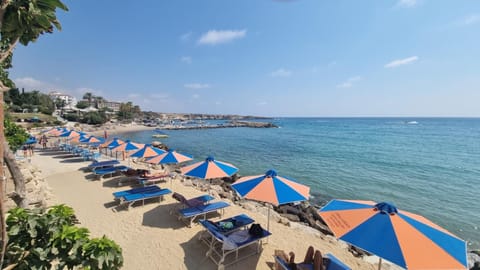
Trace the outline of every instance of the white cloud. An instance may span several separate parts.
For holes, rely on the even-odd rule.
[[[185,42],[190,40],[191,36],[192,36],[192,32],[188,32],[186,33],[185,33],[180,36],[180,40]]]
[[[471,14],[458,21],[456,24],[460,26],[466,26],[474,24],[480,22],[480,14]]]
[[[130,93],[132,94],[128,94],[128,98],[136,98],[140,97],[140,95],[135,93]]]
[[[394,60],[384,65],[386,66],[383,67],[388,68],[394,68],[403,65],[410,64],[418,60],[419,59],[417,56],[413,56],[407,58]]]
[[[186,88],[193,89],[203,89],[210,88],[211,86],[210,84],[194,83],[187,83],[189,84],[184,84],[185,89]]]
[[[239,39],[245,37],[247,32],[244,28],[243,30],[210,30],[202,35],[198,41],[198,44],[205,45],[215,45],[230,42],[236,39]]]
[[[270,76],[275,77],[288,77],[292,75],[292,71],[281,68],[279,69],[274,71],[270,73]]]
[[[191,64],[192,62],[192,58],[188,56],[182,56],[180,59],[180,61],[184,63]]]
[[[416,6],[418,4],[417,0],[400,0],[397,2],[397,6],[402,7],[410,8]]]
[[[25,88],[29,90],[42,90],[47,91],[49,90],[45,88],[51,88],[52,86],[51,84],[35,79],[31,77],[25,77],[21,78],[17,78],[12,81],[14,81],[17,88],[22,89],[20,88]]]
[[[150,97],[156,99],[167,99],[169,96],[166,94],[151,94]]]
[[[362,77],[360,76],[354,76],[349,78],[345,81],[341,83],[336,86],[338,88],[349,88],[353,86],[355,84],[353,83],[362,79]]]

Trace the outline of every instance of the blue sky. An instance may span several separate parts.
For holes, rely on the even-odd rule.
[[[204,113],[279,116],[480,116],[480,1],[421,0],[333,1],[307,0],[246,0],[228,1],[222,0],[184,1],[64,0],[70,10],[58,12],[63,30],[50,35],[45,35],[27,47],[19,45],[15,52],[11,76],[19,87],[47,91],[55,90],[79,96],[88,91],[114,101],[132,101],[143,109],[161,112]]]

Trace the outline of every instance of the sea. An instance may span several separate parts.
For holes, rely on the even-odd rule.
[[[279,128],[228,128],[163,131],[170,137],[159,139],[170,148],[193,155],[197,162],[211,155],[218,160],[231,163],[238,167],[240,176],[259,175],[274,168],[280,176],[286,176],[311,187],[312,202],[320,206],[333,198],[392,202],[400,209],[422,215],[467,241],[469,249],[480,249],[480,119],[474,118],[275,118],[267,120],[279,126]],[[156,131],[140,131],[121,135],[136,142],[149,143],[157,139],[151,137]]]

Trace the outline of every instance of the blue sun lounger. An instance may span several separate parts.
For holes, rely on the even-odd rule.
[[[115,192],[113,193],[114,199],[119,199],[122,197],[133,194],[140,193],[147,191],[157,191],[162,189],[159,186],[155,185],[150,185],[152,186],[141,187],[127,190]]]
[[[117,166],[94,170],[93,172],[95,176],[100,178],[107,175],[114,176],[112,175],[129,169],[129,167],[128,166],[121,165]]]
[[[254,236],[249,233],[247,228],[235,232],[227,235],[223,233],[213,224],[207,220],[201,220],[200,224],[205,228],[208,233],[210,238],[205,238],[201,240],[208,246],[208,250],[206,254],[218,267],[218,269],[223,269],[227,266],[235,263],[250,256],[257,254],[261,252],[261,241],[272,234],[270,232],[262,228],[262,233],[258,236]],[[242,253],[239,257],[240,250]],[[236,256],[228,256],[231,254]],[[247,248],[251,248],[248,251]],[[254,247],[252,251],[252,247]]]
[[[323,263],[326,267],[326,270],[351,270],[351,268],[345,264],[333,255],[329,253],[323,257]],[[288,270],[292,269],[285,260],[278,256],[274,256],[275,260],[276,269]],[[311,269],[313,270],[313,264],[306,264],[302,263],[302,269]]]
[[[178,210],[178,215],[179,219],[183,221],[188,221],[186,222],[185,222],[187,226],[191,227],[192,222],[198,217],[202,217],[202,215],[205,220],[208,213],[217,212],[218,210],[222,210],[222,215],[223,213],[223,209],[231,205],[226,202],[220,201],[218,202],[214,202],[206,204],[198,205],[198,206],[181,209]]]
[[[145,203],[145,200],[149,199],[158,198],[160,201],[163,200],[163,196],[172,193],[172,191],[168,189],[146,189],[145,191],[128,194],[121,197],[120,198],[120,205],[126,205],[128,210],[135,202],[142,201],[142,205],[146,204]]]
[[[93,171],[98,169],[105,168],[113,167],[116,165],[120,164],[121,163],[117,160],[106,160],[108,161],[94,162],[92,163],[87,166],[87,168],[92,170]]]

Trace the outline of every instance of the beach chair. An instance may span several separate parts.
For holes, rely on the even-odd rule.
[[[112,176],[117,173],[128,170],[129,168],[128,166],[122,165],[118,165],[120,166],[108,167],[110,168],[97,169],[93,171],[94,174],[96,178],[100,179],[100,178],[108,175]]]
[[[214,197],[208,194],[206,194],[192,198],[187,200],[183,195],[176,192],[174,192],[172,196],[172,198],[173,198],[179,202],[179,204],[175,205],[170,212],[170,214],[171,214],[179,209],[195,207],[201,205],[203,205],[214,199]]]
[[[138,192],[133,193],[122,196],[119,201],[120,201],[119,206],[126,206],[128,211],[128,209],[136,202],[141,201],[143,206],[145,204],[145,200],[157,198],[161,201],[163,200],[163,196],[164,196],[173,192],[172,191],[168,189],[145,189],[144,191]]]
[[[98,169],[114,167],[116,165],[120,164],[120,162],[116,160],[106,160],[108,161],[104,161],[98,162],[99,161],[93,162],[87,166],[87,168],[93,171]]]
[[[226,202],[220,201],[211,203],[198,205],[194,207],[185,208],[177,210],[179,220],[181,220],[190,228],[194,220],[199,217],[203,217],[203,219],[206,219],[206,215],[210,213],[216,212],[220,210],[222,215],[226,207],[231,205]]]
[[[145,186],[148,185],[155,184],[159,182],[165,182],[170,179],[171,181],[172,177],[172,174],[162,174],[158,175],[154,175],[142,177],[138,177],[137,179],[139,183],[140,184]]]
[[[115,192],[113,193],[114,199],[119,199],[127,195],[129,195],[143,192],[151,190],[156,191],[161,190],[161,188],[159,186],[153,185],[152,186],[142,187],[132,189],[121,191]]]
[[[210,238],[206,241],[202,241],[208,246],[208,250],[206,254],[218,267],[218,269],[223,269],[227,266],[261,252],[261,241],[272,234],[264,228],[259,236],[250,235],[247,228],[228,234],[224,234],[217,226],[206,220],[201,220],[200,223],[206,230]]]
[[[345,264],[333,255],[334,254],[327,253],[323,258],[323,264],[327,267],[324,269],[329,270],[351,270],[351,268]],[[286,261],[281,257],[277,255],[274,255],[275,263],[275,269],[289,270],[293,270],[292,269]],[[309,264],[301,263],[302,269],[311,269],[313,270],[313,264]]]

